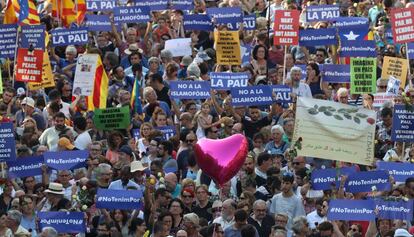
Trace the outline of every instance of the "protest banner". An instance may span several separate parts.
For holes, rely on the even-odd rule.
[[[408,69],[409,68],[408,61],[409,60],[405,59],[394,57],[385,56],[383,60],[383,64],[382,69],[381,78],[385,79],[389,79],[390,75],[401,81],[400,87],[403,88],[405,87]]]
[[[79,27],[81,28],[60,29],[56,29],[51,31],[52,37],[52,42],[53,46],[57,46],[78,45],[83,45],[88,43],[88,28],[86,27]]]
[[[240,65],[241,63],[240,45],[239,32],[237,31],[214,31],[215,44],[217,60],[217,64],[226,65]]]
[[[18,27],[17,25],[11,24],[12,25],[6,24],[8,25],[1,25],[0,28],[0,58],[8,58],[12,59],[15,57],[16,43],[17,45],[16,39],[17,37]]]
[[[307,6],[306,11],[306,22],[325,21],[329,20],[333,20],[339,17],[340,17],[340,6],[338,5],[310,5],[312,6]]]
[[[1,123],[0,126],[0,160],[1,162],[6,161],[12,161],[16,160],[16,154],[15,150],[16,150],[15,138],[14,134],[13,123]]]
[[[248,45],[243,45],[245,46],[241,46],[241,52],[242,60],[242,64],[249,63],[250,63],[252,47]]]
[[[414,43],[407,43],[407,47],[406,51],[407,49],[407,54],[409,59],[414,59]]]
[[[49,167],[56,170],[71,170],[83,167],[85,167],[87,158],[88,158],[89,152],[88,150],[72,150],[70,151],[47,152],[46,151],[43,155],[44,159],[44,163]]]
[[[116,209],[127,210],[134,210],[142,208],[141,199],[143,195],[141,190],[125,190],[103,189],[98,189],[96,197],[96,208],[104,208],[112,210]]]
[[[412,163],[391,162],[379,161],[381,162],[377,162],[377,170],[383,170],[388,171],[389,175],[393,177],[396,182],[405,182],[407,178],[414,176],[414,164]]]
[[[200,14],[185,14],[183,20],[183,26],[186,31],[196,30],[207,31],[213,31],[214,27],[208,15]]]
[[[29,48],[31,47],[35,49],[39,49],[44,50],[45,46],[45,25],[23,25],[21,29],[21,37],[20,35],[21,43],[21,47],[24,48]]]
[[[327,215],[328,220],[332,221],[334,220],[357,221],[371,221],[375,220],[376,216],[374,212],[376,206],[374,200],[356,200],[340,199],[336,199],[329,202],[329,207]]]
[[[55,86],[55,82],[53,76],[51,65],[49,58],[48,52],[46,50],[43,54],[42,73],[42,80],[40,83],[34,82],[29,82],[28,85],[29,90],[36,90],[53,87]]]
[[[348,27],[361,26],[365,27],[365,26],[369,27],[369,23],[368,18],[364,17],[338,17],[334,19],[333,27],[335,27],[339,29],[343,27]]]
[[[112,11],[116,6],[116,1],[114,0],[86,0],[86,3],[87,11],[93,11],[91,12],[98,11],[106,11],[104,12]],[[89,14],[88,16],[90,16]]]
[[[170,84],[170,94],[171,98],[178,99],[205,99],[210,97],[210,88],[211,90],[210,82],[206,81],[171,81]]]
[[[84,18],[86,18],[85,22],[85,26],[87,26],[89,31],[112,31],[112,27],[109,15],[88,15]],[[119,24],[118,23],[114,23],[119,31],[121,28]]]
[[[362,26],[344,27],[338,29],[338,35],[342,46],[342,44],[346,45],[348,44],[352,45],[356,45],[361,41],[367,41],[365,39],[368,34],[370,30],[369,25],[360,25]]]
[[[42,174],[42,170],[41,168],[43,164],[44,160],[43,156],[31,156],[29,157],[22,157],[13,161],[7,161],[8,175],[11,178],[21,178],[25,177],[41,175]]]
[[[340,176],[345,175],[349,175],[356,172],[356,167],[343,167],[345,168],[337,169],[332,168],[330,169],[316,169],[312,170],[311,177],[312,189],[315,190],[331,190],[334,185],[337,189],[338,188],[340,184]]]
[[[391,22],[393,35],[395,44],[399,44],[413,42],[414,40],[414,8],[392,8],[391,11]]]
[[[393,120],[391,134],[391,140],[394,141],[409,142],[413,142],[414,140],[414,110],[406,108],[406,106],[402,104],[396,104],[395,106],[394,104]]]
[[[305,156],[356,163],[356,164],[371,165],[374,159],[374,143],[375,133],[376,115],[375,111],[344,104],[328,101],[302,97],[298,97],[297,103],[293,141],[297,141],[301,137],[302,148],[298,150],[298,155]]]
[[[402,220],[411,221],[413,218],[413,200],[405,201],[404,200],[398,201],[389,201],[378,199],[375,200],[376,208],[378,211],[378,218],[382,219],[395,220]]]
[[[376,93],[376,58],[351,58],[350,72],[351,78],[350,77],[351,87],[351,94],[359,94]]]
[[[43,50],[38,49],[30,50],[26,48],[19,48],[17,53],[16,74],[16,78],[15,76],[16,81],[29,82],[42,82]]]
[[[340,50],[339,55],[341,57],[377,57],[375,41],[369,40],[361,40],[363,41],[359,41],[356,43],[355,41],[351,41],[341,42]]]
[[[74,78],[72,95],[77,96],[81,95],[84,96],[88,96],[92,95],[93,90],[94,86],[94,80],[96,73],[97,64],[99,55],[97,54],[83,54],[79,56],[79,57],[76,63],[75,75]]]
[[[395,95],[389,95],[385,93],[377,93],[375,94],[374,95],[373,107],[376,108],[380,108],[385,102],[392,101],[394,96]]]
[[[327,29],[305,30],[300,30],[299,35],[299,45],[302,46],[311,46],[330,45],[335,45],[337,44],[336,33],[336,29],[334,28],[329,28]]]
[[[95,125],[97,129],[107,130],[120,129],[125,129],[129,126],[130,122],[130,113],[128,105],[123,107],[118,108],[96,109],[95,108],[93,120]]]
[[[393,76],[389,76],[387,86],[386,93],[392,95],[397,95],[399,94],[399,90],[401,83],[401,81]]]
[[[299,41],[299,19],[300,13],[296,10],[279,10],[275,12],[274,33],[274,45],[298,45]]]
[[[85,233],[86,228],[85,217],[85,212],[37,212],[37,216],[39,223],[39,229],[43,229],[45,227],[52,227],[59,233]]]
[[[150,9],[149,7],[139,7],[133,6],[131,7],[115,7],[114,10],[114,22],[121,23],[133,23],[148,22],[151,20]]]
[[[247,87],[248,85],[249,75],[246,73],[235,73],[215,72],[211,72],[210,75],[211,87],[212,89],[223,90],[229,90],[234,87],[240,88],[241,87]]]
[[[139,7],[147,7],[151,10],[149,11],[161,11],[166,10],[168,9],[169,1],[170,0],[157,0],[153,1],[143,0],[134,0],[134,6]]]
[[[211,22],[214,19],[215,24],[218,25],[223,25],[223,24],[227,26],[229,30],[237,30],[239,29],[234,29],[236,25],[242,23],[243,21],[243,16],[242,9],[239,7],[224,7],[220,8],[207,8],[206,12],[209,17]]]
[[[350,83],[350,65],[334,64],[325,64],[323,65],[322,74],[322,78],[323,82],[334,83]]]
[[[167,50],[169,50],[172,54],[173,57],[177,57],[186,56],[192,55],[193,51],[192,52],[191,42],[191,38],[179,38],[175,39],[172,39],[165,41],[165,45],[164,49]]]
[[[291,95],[292,91],[292,88],[288,86],[282,85],[272,85],[271,87],[273,92],[275,95],[274,99],[273,101],[277,103],[291,103],[292,101]]]
[[[273,103],[272,91],[271,87],[267,86],[247,86],[249,87],[239,88],[231,88],[232,102],[232,106],[236,107],[239,106],[263,105],[269,105]]]
[[[389,180],[389,176],[388,172],[381,170],[376,171],[358,172],[349,175],[346,181],[345,187],[347,192],[355,193],[362,192],[371,192],[375,188],[374,190],[381,191],[389,191],[391,187],[391,184]]]
[[[171,9],[180,10],[193,10],[194,8],[194,4],[193,0],[170,0],[170,7]]]
[[[165,126],[161,127],[157,127],[155,128],[163,133],[163,137],[165,140],[169,140],[172,137],[176,135],[176,128],[173,126]]]

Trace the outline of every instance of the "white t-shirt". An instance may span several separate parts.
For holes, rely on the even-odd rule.
[[[93,143],[92,142],[90,135],[87,130],[84,132],[78,135],[74,142],[75,147],[79,149],[80,150],[86,150],[89,144]]]
[[[292,93],[294,93],[298,96],[303,97],[308,97],[312,98],[312,94],[310,88],[308,84],[301,82],[300,81],[298,88],[292,88]]]

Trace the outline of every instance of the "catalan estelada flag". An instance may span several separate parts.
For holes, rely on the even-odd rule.
[[[40,19],[35,5],[34,0],[8,0],[6,6],[3,22],[3,24],[16,24],[16,23],[32,25],[36,24],[40,24]]]
[[[101,60],[100,56],[98,56],[95,76],[94,81],[94,85],[92,95],[86,97],[88,107],[88,111],[92,111],[97,108],[101,109],[106,108],[106,104],[108,95],[108,86],[109,80]]]

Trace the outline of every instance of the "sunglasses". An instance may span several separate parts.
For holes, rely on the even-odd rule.
[[[187,143],[192,143],[196,140],[188,139],[190,140],[186,140]]]

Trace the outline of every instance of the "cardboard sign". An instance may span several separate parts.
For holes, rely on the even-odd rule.
[[[86,0],[87,11],[112,11],[115,6],[116,8],[116,1],[112,0]]]
[[[0,28],[0,58],[10,58],[10,59],[14,58],[15,50],[16,49],[17,25],[12,24],[14,25],[1,25]]]
[[[53,76],[51,65],[49,58],[48,52],[46,50],[43,54],[42,76],[42,79],[41,83],[33,82],[29,82],[28,85],[29,90],[38,90],[44,88],[56,87],[55,86],[55,82]]]
[[[24,25],[26,26],[22,26],[21,33],[21,47],[24,48],[30,48],[31,45],[34,49],[40,49],[44,50],[45,46],[45,25]]]
[[[210,89],[211,87],[209,82],[207,81],[171,81],[170,84],[170,88],[171,98],[180,99],[205,99],[210,97]]]
[[[381,78],[387,79],[391,76],[395,77],[401,81],[401,83],[400,87],[403,88],[405,87],[408,69],[409,68],[407,59],[385,56],[383,60],[383,64]]]
[[[122,129],[126,129],[129,126],[130,122],[130,115],[129,106],[124,106],[126,107],[116,108],[101,109],[97,109],[93,112],[95,113],[93,119],[95,125],[97,129],[104,130]]]
[[[81,28],[61,29],[57,29],[52,31],[52,42],[53,46],[57,46],[78,45],[83,45],[88,43],[88,29],[87,27],[83,27]]]
[[[351,58],[351,86],[351,94],[357,94],[376,93],[376,58]]]
[[[398,44],[412,42],[414,41],[414,8],[392,8],[391,13],[391,20],[394,42],[394,43]]]
[[[217,60],[217,64],[226,65],[240,65],[241,63],[240,43],[239,36],[239,31],[214,31],[215,39]]]
[[[297,97],[297,103],[293,141],[297,141],[301,136],[302,140],[302,149],[298,150],[298,155],[314,157],[331,160],[335,160],[354,163],[358,164],[371,165],[374,160],[374,146],[376,115],[375,111],[330,101],[313,99],[304,97]]]
[[[406,109],[405,105],[396,104],[394,107],[393,119],[391,136],[391,140],[394,141],[409,142],[413,142],[414,140],[414,111],[413,111]]]
[[[120,23],[131,23],[148,22],[151,20],[150,9],[149,7],[115,7],[114,10],[114,21]]]
[[[299,20],[300,12],[296,10],[279,10],[275,12],[274,33],[274,45],[298,45],[299,37]]]
[[[332,20],[337,18],[340,17],[340,6],[338,5],[311,5],[306,8],[306,21],[309,22],[321,21]]]
[[[91,96],[93,91],[94,85],[94,80],[96,72],[97,63],[99,55],[95,54],[83,54],[78,58],[76,68],[72,94],[74,95]]]
[[[13,123],[3,123],[1,124],[0,125],[0,161],[12,161],[16,160],[16,150],[15,139],[14,134]]]
[[[43,50],[36,49],[31,51],[26,48],[19,48],[18,51],[17,58],[16,81],[31,82],[42,82]]]

